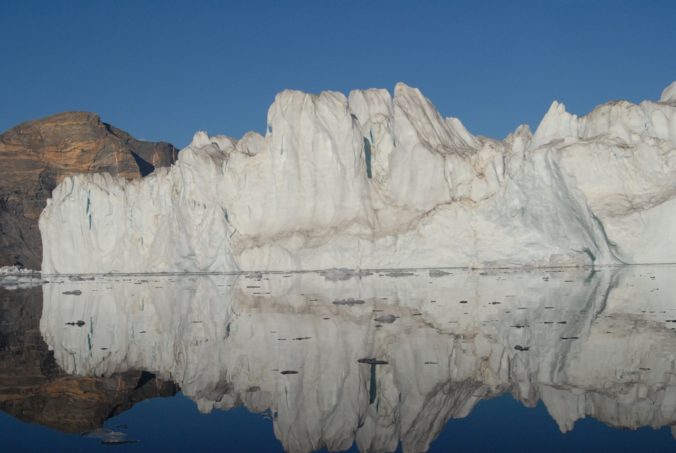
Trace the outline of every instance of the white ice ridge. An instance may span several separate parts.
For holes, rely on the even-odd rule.
[[[566,112],[563,104],[554,102],[534,134],[524,125],[502,141],[471,135],[457,118],[443,118],[419,90],[399,83],[393,95],[383,89],[355,90],[347,96],[333,91],[314,95],[291,90],[278,94],[270,108],[266,136],[251,131],[240,140],[198,132],[170,169],[160,169],[142,180],[128,181],[105,174],[69,176],[56,188],[39,220],[44,252],[42,270],[51,273],[277,270],[310,270],[334,268],[470,267],[539,266],[676,262],[676,83],[665,89],[659,102],[610,102],[581,117]]]
[[[396,451],[399,443],[403,452],[424,452],[450,419],[466,417],[480,400],[508,394],[531,408],[541,401],[563,432],[573,429],[576,421],[589,416],[611,426],[626,428],[676,426],[676,347],[673,267],[630,267],[599,270],[508,272],[429,271],[368,273],[313,273],[198,276],[52,277],[44,287],[44,303],[40,329],[58,364],[68,373],[99,376],[140,369],[176,382],[203,412],[245,405],[250,411],[270,413],[275,433],[287,452],[302,453],[324,448],[330,451],[344,451],[355,441],[360,451],[381,452]],[[359,363],[366,358],[381,364]]]

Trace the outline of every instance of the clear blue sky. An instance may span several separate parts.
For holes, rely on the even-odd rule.
[[[525,121],[534,128],[554,98],[565,102],[569,110],[582,115],[605,100],[624,98],[633,101],[658,98],[662,89],[676,78],[676,1],[637,0],[483,1],[368,1],[322,0],[310,1],[62,1],[2,0],[0,4],[0,132],[23,121],[66,110],[97,111],[104,120],[143,139],[170,141],[182,148],[197,129],[239,137],[247,130],[264,131],[268,108],[276,92],[288,87],[313,92],[374,87],[392,88],[398,80],[420,88],[446,116],[458,116],[472,132],[501,138]]]

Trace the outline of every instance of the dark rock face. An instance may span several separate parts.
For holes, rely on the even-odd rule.
[[[80,377],[67,375],[58,366],[39,332],[39,323],[42,310],[42,287],[10,291],[0,288],[0,409],[21,420],[40,424],[67,432],[78,433],[100,428],[105,420],[131,407],[136,403],[148,398],[174,395],[177,390],[176,384],[159,380],[152,374],[142,371],[129,371],[108,377]]]
[[[152,172],[156,167],[169,166],[176,160],[178,151],[173,145],[162,142],[157,143],[140,141],[121,130],[102,122],[97,114],[84,112],[65,112],[42,119],[23,123],[0,135],[0,266],[17,264],[34,269],[40,269],[42,257],[41,239],[38,228],[38,218],[53,189],[64,177],[78,173],[106,172],[131,179],[144,176]]]

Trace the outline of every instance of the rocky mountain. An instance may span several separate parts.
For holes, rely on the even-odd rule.
[[[67,112],[20,124],[0,135],[0,266],[16,264],[39,270],[42,258],[42,248],[38,225],[38,218],[53,190],[64,178],[76,174],[106,172],[124,179],[138,178],[153,172],[154,168],[171,165],[177,159],[177,151],[171,144],[139,141],[123,131],[101,121],[97,114],[84,112]]]
[[[611,101],[580,117],[567,112],[563,104],[554,101],[533,135],[525,125],[502,141],[471,135],[457,118],[444,118],[419,90],[399,83],[392,94],[383,89],[355,90],[347,95],[329,91],[316,95],[288,90],[278,94],[268,113],[268,126],[266,134],[249,133],[239,140],[198,132],[171,169],[160,171],[138,182],[105,174],[87,174],[65,178],[40,217],[40,228],[45,248],[42,269],[46,273],[301,270],[352,268],[573,266],[676,262],[676,202],[676,82],[666,89],[658,101]]]

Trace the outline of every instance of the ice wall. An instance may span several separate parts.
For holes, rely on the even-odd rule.
[[[392,96],[385,90],[356,90],[346,96],[332,91],[314,95],[289,90],[278,94],[269,110],[267,134],[248,133],[240,140],[198,132],[171,169],[160,169],[142,180],[128,181],[105,174],[71,176],[56,188],[39,221],[44,247],[42,271],[52,273],[277,270],[311,270],[335,268],[476,267],[544,266],[676,262],[676,106],[673,101],[674,84],[665,90],[659,102],[645,101],[638,105],[623,101],[603,104],[583,118],[567,113],[562,103],[554,102],[534,134],[524,125],[502,141],[471,135],[457,118],[443,118],[419,90],[399,83]]]

